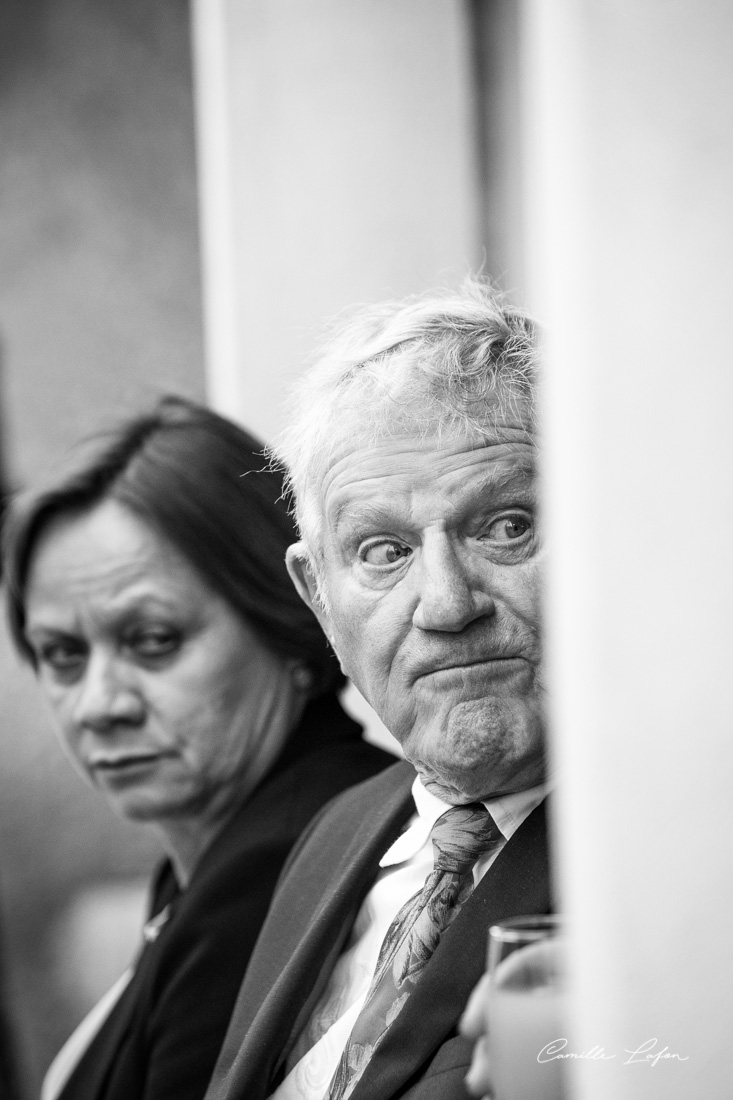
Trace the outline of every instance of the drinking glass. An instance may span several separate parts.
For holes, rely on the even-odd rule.
[[[563,1058],[552,1057],[552,1045],[566,1036],[564,1020],[564,970],[562,922],[558,916],[518,917],[490,927],[488,955],[489,984],[488,1005],[488,1032],[489,1062],[494,1100],[565,1100]]]

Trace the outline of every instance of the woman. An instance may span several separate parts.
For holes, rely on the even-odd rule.
[[[122,979],[64,1047],[47,1077],[43,1096],[72,1100],[198,1100],[204,1094],[250,954],[283,862],[307,820],[334,794],[384,768],[392,758],[361,741],[359,727],[342,712],[335,693],[344,680],[315,620],[298,598],[285,571],[284,553],[296,536],[283,501],[281,476],[264,469],[260,443],[216,414],[179,399],[167,398],[152,414],[127,423],[76,470],[16,504],[7,527],[6,558],[10,628],[18,650],[34,666],[72,761],[118,813],[157,829],[168,856],[155,881],[145,942],[132,974]]]

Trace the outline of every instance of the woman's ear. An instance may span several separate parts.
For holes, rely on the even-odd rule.
[[[329,641],[333,646],[333,636],[331,620],[329,615],[324,606],[319,594],[318,583],[313,565],[305,545],[302,541],[289,546],[286,552],[286,565],[290,576],[299,595],[314,614],[318,620]]]

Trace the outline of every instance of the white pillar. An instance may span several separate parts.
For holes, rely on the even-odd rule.
[[[455,0],[238,0],[193,0],[193,11],[209,396],[214,406],[268,437],[281,426],[287,384],[303,367],[325,320],[355,302],[418,291],[474,269],[481,260],[469,28],[465,6]]]
[[[728,1100],[731,1094],[730,1022],[733,1018],[733,720],[730,698],[733,607],[733,497],[730,468],[733,374],[729,317],[733,298],[733,128],[733,6],[721,0],[524,0],[526,113],[530,298],[548,328],[547,502],[554,561],[549,602],[549,646],[555,680],[554,718],[558,759],[565,773],[560,828],[565,902],[576,923],[575,1051],[600,1044],[613,1059],[574,1063],[580,1097],[596,1100]],[[624,1065],[632,1051],[653,1039],[648,1052],[681,1056]]]
[[[205,371],[209,403],[217,410],[236,416],[243,403],[243,387],[237,295],[237,243],[234,231],[235,206],[232,141],[233,126],[230,85],[231,81],[226,0],[191,0],[191,15],[200,235],[204,329]]]

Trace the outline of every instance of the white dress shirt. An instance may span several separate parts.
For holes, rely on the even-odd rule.
[[[390,925],[404,903],[422,888],[433,867],[434,856],[430,834],[436,820],[452,807],[425,789],[418,777],[412,786],[416,812],[405,829],[380,860],[381,871],[360,909],[350,936],[308,1024],[299,1038],[287,1064],[288,1072],[283,1082],[271,1096],[271,1100],[323,1100],[351,1031],[366,998],[382,942]],[[547,788],[543,785],[484,803],[506,841],[546,795]],[[478,883],[499,854],[502,846],[479,858],[473,869],[474,883]]]

